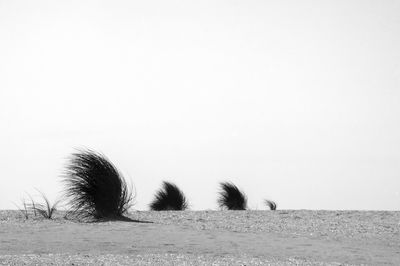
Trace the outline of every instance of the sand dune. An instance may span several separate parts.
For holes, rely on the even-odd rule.
[[[153,223],[112,222],[90,223],[79,223],[63,219],[62,213],[58,213],[53,221],[33,217],[25,221],[17,211],[0,211],[0,264],[65,264],[72,265],[99,264],[112,265],[116,264],[129,265],[135,264],[142,265],[287,265],[400,265],[400,212],[350,211],[282,211],[214,211],[154,212],[142,211],[132,212],[131,218]]]

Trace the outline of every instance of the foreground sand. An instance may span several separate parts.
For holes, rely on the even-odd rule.
[[[18,211],[0,211],[0,264],[9,265],[31,265],[54,264],[81,265],[90,264],[103,265],[274,265],[400,265],[400,212],[332,211],[283,211],[200,211],[170,212],[133,212],[129,217],[150,223],[114,222],[88,223],[79,223],[63,219],[62,213],[58,213],[53,221],[32,217],[25,221]]]

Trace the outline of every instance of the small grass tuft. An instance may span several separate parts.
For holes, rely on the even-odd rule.
[[[30,200],[31,204],[31,206],[30,206],[34,213],[35,218],[37,216],[36,205],[36,204],[30,194],[27,193],[28,196]]]
[[[26,220],[30,219],[29,218],[29,214],[28,209],[29,209],[28,204],[27,204],[25,199],[20,200],[22,201],[22,207],[19,207],[17,204],[13,203],[17,208],[23,216],[25,219]]]
[[[31,205],[32,210],[34,210],[36,217],[36,212],[40,214],[42,216],[47,219],[52,219],[54,213],[55,213],[57,205],[58,205],[59,201],[59,200],[53,203],[55,204],[51,204],[47,197],[42,192],[38,190],[39,194],[40,193],[42,198],[44,202],[44,204],[37,203],[35,202],[31,199],[32,203],[32,207]]]
[[[247,197],[243,192],[239,190],[239,188],[232,183],[228,182],[222,182],[221,184],[220,182],[221,189],[220,193],[219,191],[220,196],[218,200],[218,204],[221,209],[236,210],[246,210],[247,208]]]
[[[150,209],[154,211],[178,210],[184,210],[188,208],[188,203],[186,198],[183,193],[175,184],[168,182],[164,181],[163,184],[162,189],[156,192],[154,201],[150,205]]]
[[[265,202],[265,203],[270,209],[271,210],[276,210],[277,206],[277,205],[274,201],[266,199]]]

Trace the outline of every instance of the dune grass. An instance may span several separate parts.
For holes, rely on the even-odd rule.
[[[265,201],[264,201],[266,205],[271,209],[269,210],[275,210],[277,209],[277,205],[274,201],[266,199]]]
[[[175,184],[168,182],[164,181],[161,189],[155,193],[155,198],[150,205],[150,209],[155,211],[178,210],[186,210],[188,207],[188,203],[186,198],[183,193]]]
[[[128,219],[124,216],[132,205],[133,199],[132,191],[128,189],[128,186],[123,176],[111,162],[102,154],[89,150],[79,150],[75,153],[73,153],[66,168],[65,175],[63,179],[66,187],[64,195],[70,207],[69,214],[80,219],[92,219],[96,220],[107,219],[115,220],[122,219]]]
[[[236,210],[246,210],[247,208],[247,197],[243,192],[239,190],[239,188],[232,183],[230,182],[222,182],[221,184],[220,182],[221,189],[219,193],[218,204],[221,209]]]
[[[52,219],[54,213],[58,204],[60,201],[58,200],[52,204],[50,202],[46,196],[41,191],[37,191],[41,194],[41,196],[44,202],[43,204],[38,203],[33,201],[33,199],[29,196],[31,199],[32,205],[30,206],[33,211],[34,211],[36,217],[36,213],[38,213],[43,217],[47,219]]]
[[[26,221],[27,220],[29,219],[29,215],[28,208],[29,210],[28,204],[27,204],[25,199],[22,199],[22,207],[21,207],[14,203],[14,204],[17,208],[20,213],[22,214]]]
[[[31,203],[30,206],[32,209],[34,213],[35,218],[37,216],[36,205],[35,201],[33,199],[30,194],[27,194],[29,198]]]

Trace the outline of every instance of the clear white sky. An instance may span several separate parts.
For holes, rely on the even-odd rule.
[[[264,209],[263,198],[275,199],[280,209],[353,209],[400,210],[400,1],[165,1],[10,1],[0,0],[0,209],[14,208],[26,192],[34,194],[37,187],[54,200],[62,189],[60,178],[67,157],[77,147],[86,147],[105,153],[135,185],[137,192],[136,209],[146,209],[162,180],[172,180],[186,193],[193,209],[215,209],[219,181],[232,180],[248,194],[250,208]]]

